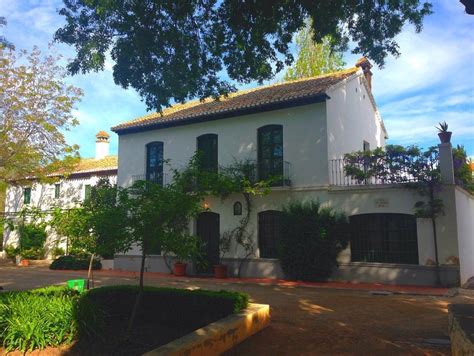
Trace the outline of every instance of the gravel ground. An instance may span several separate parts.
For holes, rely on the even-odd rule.
[[[245,292],[250,295],[252,302],[270,304],[271,308],[272,321],[269,327],[245,341],[227,354],[232,355],[337,355],[450,355],[449,340],[447,326],[447,305],[454,302],[474,303],[474,297],[453,297],[396,295],[371,295],[368,291],[354,290],[341,290],[313,287],[284,286],[253,283],[215,282],[208,280],[184,278],[159,278],[150,274],[146,276],[145,284],[157,286],[195,287],[210,289],[225,289]],[[29,289],[46,285],[63,283],[68,279],[85,278],[86,272],[49,271],[45,265],[25,267],[16,267],[9,265],[0,265],[0,286],[7,290]],[[139,281],[136,275],[121,275],[102,271],[96,274],[96,285],[125,284],[135,284]]]

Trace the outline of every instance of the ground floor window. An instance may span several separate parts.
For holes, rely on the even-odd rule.
[[[418,251],[416,219],[413,215],[390,213],[376,213],[372,214],[364,214],[350,216],[351,245],[351,260],[355,262],[380,262],[389,263],[418,264]]]
[[[281,211],[268,210],[270,211],[263,211],[258,214],[258,237],[260,256],[262,258],[277,258],[277,241],[279,240],[281,232]]]

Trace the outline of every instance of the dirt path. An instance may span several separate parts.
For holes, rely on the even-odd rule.
[[[245,292],[251,296],[253,302],[271,304],[272,322],[268,328],[244,342],[227,354],[232,355],[332,355],[337,354],[368,355],[450,355],[449,345],[441,344],[449,340],[447,330],[447,305],[462,299],[441,297],[393,295],[386,296],[372,295],[366,291],[336,290],[323,288],[230,283],[216,283],[212,281],[183,278],[154,278],[152,276],[146,279],[146,284],[159,286],[196,287],[211,289],[226,289]],[[84,272],[62,272],[50,271],[43,267],[20,268],[0,266],[0,284],[7,289],[27,289],[44,285],[60,283],[72,278],[84,278]],[[100,272],[97,276],[97,285],[120,284],[137,284],[137,278],[132,276],[119,276]],[[463,297],[462,301],[474,303],[474,298]]]

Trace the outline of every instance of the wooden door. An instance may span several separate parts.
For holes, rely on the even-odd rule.
[[[213,270],[213,266],[219,262],[219,245],[220,227],[219,214],[211,212],[203,212],[198,216],[197,223],[197,236],[200,238],[203,249],[203,254],[202,259],[206,262],[205,266],[198,264],[197,267],[197,272],[202,273],[211,273]]]

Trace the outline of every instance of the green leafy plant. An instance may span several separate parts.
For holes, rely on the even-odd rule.
[[[293,202],[284,206],[281,221],[282,228],[280,241],[277,242],[277,249],[282,268],[290,279],[316,281],[327,279],[338,265],[337,258],[340,252],[348,246],[347,219],[345,215],[330,208],[321,207],[318,202],[310,201],[308,202]]]
[[[88,270],[90,262],[89,256],[86,257],[66,255],[67,256],[61,256],[57,258],[51,263],[49,268],[55,270]],[[101,270],[102,266],[99,259],[95,258],[92,264],[92,269],[97,270]]]
[[[62,248],[57,246],[53,248],[51,252],[52,257],[55,258],[65,255],[65,250]]]
[[[436,128],[437,128],[439,132],[447,132],[448,130],[448,124],[445,122],[440,122]]]
[[[19,249],[19,248],[12,245],[9,245],[5,246],[4,250],[6,254],[9,259],[15,259],[16,256],[19,255],[20,250]]]
[[[52,287],[28,292],[12,292],[0,294],[0,338],[7,352],[17,350],[24,352],[36,349],[43,349],[49,346],[54,347],[70,343],[74,340],[77,330],[77,325],[75,321],[75,302],[78,297],[76,293],[63,287]]]

